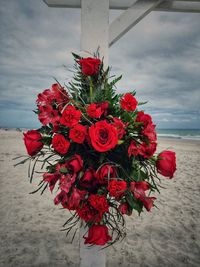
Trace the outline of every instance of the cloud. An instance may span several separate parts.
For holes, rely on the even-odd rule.
[[[195,128],[200,127],[199,111],[200,95],[199,69],[200,63],[199,53],[200,49],[200,14],[153,12],[132,29],[122,38],[110,48],[110,62],[112,66],[112,73],[123,74],[123,80],[119,82],[118,91],[123,92],[136,89],[139,100],[148,100],[148,104],[144,108],[151,113],[159,127],[173,127]],[[70,51],[79,51],[80,41],[80,9],[65,9],[49,8],[41,1],[9,1],[3,0],[0,9],[0,61],[0,109],[1,113],[0,126],[10,126],[37,127],[37,119],[31,111],[34,107],[34,102],[37,94],[42,90],[49,87],[54,82],[53,77],[57,78],[61,83],[68,82],[72,75],[69,69],[73,64]],[[111,11],[111,21],[121,12],[117,11]]]

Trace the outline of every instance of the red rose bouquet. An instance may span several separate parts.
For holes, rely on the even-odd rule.
[[[24,142],[30,157],[24,159],[21,164],[30,159],[29,170],[30,182],[36,173],[35,168],[39,162],[43,178],[34,192],[41,190],[41,194],[49,187],[50,191],[55,193],[54,204],[59,205],[70,211],[71,216],[64,225],[64,229],[69,233],[73,228],[76,232],[77,222],[84,221],[89,230],[85,237],[85,244],[110,245],[124,237],[126,232],[124,216],[136,211],[140,214],[145,209],[150,212],[156,199],[151,193],[158,190],[158,173],[171,179],[176,169],[176,162],[175,153],[171,151],[164,151],[158,155],[156,154],[157,138],[154,124],[150,115],[139,109],[140,104],[135,97],[135,92],[123,94],[116,94],[115,85],[122,77],[110,77],[110,67],[104,70],[102,61],[96,57],[92,58],[82,58],[77,55],[73,54],[75,61],[75,70],[73,79],[65,88],[58,83],[52,85],[51,89],[47,89],[38,95],[36,102],[37,106],[36,112],[42,125],[41,129],[24,132]]]

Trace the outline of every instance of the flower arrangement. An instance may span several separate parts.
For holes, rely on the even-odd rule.
[[[36,113],[41,124],[41,128],[24,133],[24,142],[29,156],[19,163],[24,163],[29,159],[29,175],[31,183],[36,171],[35,166],[39,164],[43,177],[34,193],[41,190],[41,194],[49,187],[50,191],[56,190],[56,195],[54,199],[54,205],[60,205],[70,211],[71,216],[64,225],[64,229],[69,233],[73,228],[76,232],[80,220],[84,222],[88,230],[84,236],[86,244],[106,246],[111,245],[126,235],[125,215],[130,216],[135,209],[139,214],[145,209],[150,212],[156,199],[151,193],[159,191],[158,184],[159,180],[158,173],[168,178],[172,178],[176,169],[176,158],[174,152],[167,150],[155,155],[157,138],[154,124],[150,115],[139,109],[140,104],[135,97],[135,91],[123,94],[117,94],[115,90],[116,83],[122,78],[114,76],[110,77],[110,68],[104,69],[103,63],[97,55],[92,58],[83,58],[73,53],[75,62],[74,66],[75,70],[73,79],[65,88],[58,83],[52,85],[51,89],[47,89],[38,95],[36,102],[37,108]]]

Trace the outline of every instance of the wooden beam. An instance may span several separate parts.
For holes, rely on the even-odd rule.
[[[194,1],[190,1],[182,0],[183,1],[177,0],[179,1],[175,1],[169,2],[170,1],[165,1],[159,5],[155,8],[155,11],[161,11],[178,12],[185,12],[196,13],[200,13],[200,2],[199,0]]]
[[[141,20],[153,10],[155,9],[157,5],[161,3],[163,1],[153,0],[138,0],[138,1],[125,11],[110,24],[109,31],[109,46],[113,45],[118,39],[119,39],[128,31]]]
[[[43,2],[45,2],[49,7],[66,8],[64,7],[71,8],[80,8],[81,6],[81,0],[43,0]],[[110,0],[110,1],[109,5],[110,9],[114,9],[125,10],[135,3],[138,0]],[[177,2],[188,2],[188,4],[197,2],[196,3],[200,2],[200,0],[175,0],[177,1],[171,0],[166,0],[165,3],[166,1],[168,5],[173,1],[176,7]],[[172,11],[168,9],[170,8],[165,7],[166,11]],[[163,10],[161,9],[157,8],[155,9],[158,10]],[[187,11],[184,11],[184,12],[188,12]],[[188,11],[189,12],[191,12],[192,11]],[[102,0],[98,0],[100,1]]]
[[[109,0],[82,0],[81,3],[81,51],[88,52],[92,54],[97,51],[99,46],[100,57],[104,57],[104,63],[106,67],[108,64],[108,40],[109,18]],[[86,56],[90,56],[88,53]]]

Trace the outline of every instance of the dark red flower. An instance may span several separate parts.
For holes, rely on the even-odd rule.
[[[97,175],[97,179],[100,184],[103,184],[108,183],[109,178],[116,178],[116,171],[114,167],[109,165],[110,164],[105,164],[107,165],[104,165],[99,169],[98,170],[96,173]]]
[[[121,203],[119,207],[119,211],[123,214],[125,214],[129,216],[132,214],[132,211],[130,211],[129,206],[127,202],[123,203]]]
[[[130,93],[126,93],[121,99],[120,102],[121,108],[128,111],[134,111],[136,108],[138,103],[135,97]]]
[[[27,152],[30,156],[34,156],[35,155],[43,148],[43,143],[41,141],[42,137],[40,133],[36,130],[31,130],[23,134],[24,136],[24,138],[23,138],[26,148]]]
[[[81,191],[76,188],[74,186],[71,194],[68,200],[68,203],[66,207],[67,208],[70,210],[76,210],[78,208],[82,197],[80,193],[80,192]]]
[[[100,121],[95,124],[92,125],[89,129],[89,134],[91,141],[92,145],[96,151],[103,152],[110,150],[116,146],[118,142],[118,134],[116,128],[111,124],[107,123],[106,119],[102,121]]]
[[[130,185],[131,192],[133,193],[136,199],[140,199],[140,198],[145,196],[145,191],[149,190],[150,188],[149,184],[145,181],[140,181],[142,182],[131,182]]]
[[[91,76],[98,73],[99,66],[101,63],[100,59],[96,58],[95,58],[87,57],[89,58],[84,58],[79,60],[79,64],[81,65],[82,72],[84,75]]]
[[[66,175],[62,175],[60,181],[60,188],[61,190],[66,192],[67,193],[69,192],[72,186],[72,185],[75,181],[76,176],[75,174],[71,175],[72,174],[68,174]]]
[[[87,131],[86,127],[80,124],[75,125],[71,130],[70,128],[69,137],[70,138],[75,142],[78,143],[80,143],[80,144],[84,142],[87,132]]]
[[[43,125],[46,125],[50,123],[54,125],[57,125],[58,124],[60,120],[60,116],[57,110],[54,109],[50,106],[43,106],[39,107],[39,112],[38,117],[40,121]]]
[[[154,197],[145,197],[147,196],[144,197],[140,200],[144,203],[143,204],[147,211],[150,211],[153,206],[153,202],[157,199]]]
[[[88,237],[84,237],[85,239],[85,244],[90,244],[104,246],[108,241],[112,240],[112,237],[109,235],[107,226],[105,225],[92,225],[89,229],[88,233]]]
[[[67,168],[75,173],[79,172],[83,167],[83,161],[80,155],[76,154],[70,158],[66,163]]]
[[[91,194],[88,199],[89,202],[92,207],[97,210],[103,213],[106,212],[108,212],[109,207],[106,199],[105,196],[96,194]]]
[[[66,192],[64,191],[60,191],[56,196],[54,199],[54,204],[57,205],[61,203],[64,204],[62,203],[67,203],[68,201],[68,197]]]
[[[43,179],[44,181],[49,183],[49,187],[51,192],[52,192],[55,186],[55,185],[60,178],[60,174],[58,172],[52,173],[47,173],[47,172],[43,174]]]
[[[96,210],[87,204],[86,203],[82,203],[77,209],[77,214],[78,214],[80,218],[86,222],[96,222],[96,223],[101,221],[103,213]]]
[[[62,155],[66,154],[70,146],[70,142],[67,140],[65,138],[62,134],[55,134],[53,137],[52,141],[52,145],[55,151],[56,151],[60,154]]]
[[[153,142],[149,144],[147,144],[144,142],[140,145],[140,149],[139,154],[143,156],[145,158],[150,158],[155,153],[157,145],[157,143]]]
[[[143,129],[142,134],[144,135],[148,138],[149,142],[153,142],[157,140],[157,137],[155,129],[156,125],[152,124],[154,123],[150,123]]]
[[[127,185],[125,181],[112,180],[112,182],[111,180],[108,186],[108,190],[111,196],[116,197],[118,198],[123,196],[125,192],[126,188],[127,190]]]
[[[102,110],[100,106],[98,104],[94,103],[90,104],[89,104],[87,108],[87,114],[92,118],[100,118],[102,114]]]
[[[72,127],[76,125],[79,121],[81,116],[81,112],[74,107],[75,106],[68,105],[63,112],[60,121],[61,124],[66,126],[68,127]]]
[[[137,113],[136,122],[142,122],[144,127],[146,127],[150,122],[150,124],[152,123],[152,119],[150,115],[148,114],[146,114],[142,111],[140,111]]]
[[[137,156],[139,153],[139,146],[138,144],[137,146],[135,141],[131,141],[131,142],[128,148],[128,153],[129,157],[132,156]]]
[[[123,137],[126,133],[125,128],[128,124],[123,123],[123,121],[116,117],[115,118],[114,116],[112,125],[117,129],[118,135],[118,139],[122,139]]]
[[[90,168],[86,169],[86,170],[81,178],[80,177],[79,183],[82,187],[86,188],[90,188],[96,185],[97,180],[96,179],[96,175],[95,171],[91,168]]]
[[[158,155],[158,159],[156,163],[157,171],[162,175],[166,177],[173,178],[173,176],[176,170],[176,156],[175,152],[168,150],[162,152]]]

